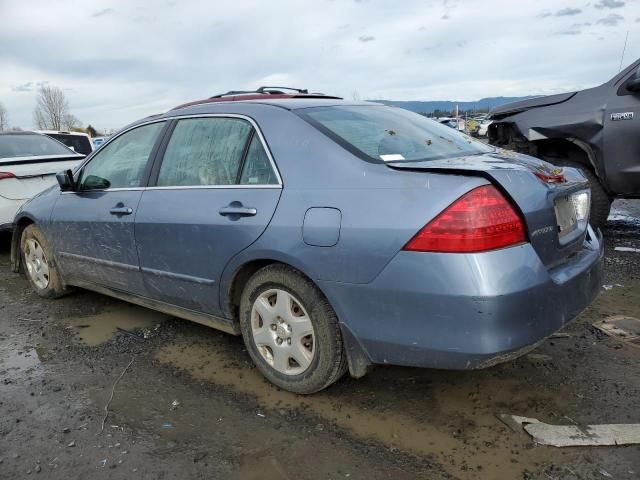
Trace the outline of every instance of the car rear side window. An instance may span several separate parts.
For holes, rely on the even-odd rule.
[[[213,118],[196,118],[179,120],[167,146],[157,180],[157,186],[204,186],[236,184],[243,156],[252,127],[250,123],[244,120],[235,118],[211,117]]]
[[[114,188],[133,188],[141,186],[144,170],[158,135],[164,126],[164,122],[158,122],[133,129],[121,135],[102,148],[83,169],[80,186],[80,190],[90,190]]]
[[[278,182],[266,152],[257,134],[254,133],[246,156],[240,181],[241,185],[266,185],[277,184]]]
[[[462,134],[423,116],[403,109],[383,106],[339,106],[307,108],[297,111],[301,116],[343,146],[362,158],[371,161],[421,161],[491,152],[492,149]]]

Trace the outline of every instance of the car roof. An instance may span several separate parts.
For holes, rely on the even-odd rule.
[[[219,112],[221,106],[225,105],[229,107],[230,114],[234,110],[233,106],[241,104],[248,105],[267,105],[282,108],[288,110],[294,110],[315,107],[342,106],[384,106],[381,104],[372,102],[354,101],[344,100],[338,97],[302,97],[298,96],[294,97],[277,98],[268,97],[257,99],[249,99],[200,103],[191,103],[176,107],[165,114],[165,116],[172,116],[177,114],[182,110],[190,109],[197,106],[200,113],[206,113],[210,110],[213,113]]]

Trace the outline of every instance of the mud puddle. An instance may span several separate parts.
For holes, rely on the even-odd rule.
[[[0,378],[22,378],[28,375],[37,375],[41,369],[41,361],[46,357],[46,350],[41,346],[36,348],[27,348],[23,350],[9,349],[4,349],[0,350]]]
[[[365,440],[374,440],[394,449],[422,456],[439,463],[450,473],[461,478],[477,478],[482,471],[482,478],[519,478],[522,474],[522,465],[543,464],[559,459],[563,454],[546,447],[533,447],[529,439],[507,430],[495,417],[495,407],[500,404],[505,411],[523,412],[531,402],[553,404],[553,400],[512,379],[499,379],[486,372],[440,372],[412,369],[378,369],[362,381],[346,379],[328,391],[310,396],[300,396],[283,391],[266,382],[257,370],[237,364],[239,349],[227,352],[224,345],[207,344],[203,339],[169,345],[160,349],[155,357],[160,361],[188,371],[194,378],[228,386],[236,391],[256,397],[264,408],[273,412],[290,408],[301,409],[309,415],[338,426]],[[317,428],[326,428],[321,422]]]
[[[170,317],[152,310],[122,302],[113,304],[109,309],[92,315],[68,317],[61,319],[67,326],[75,331],[74,339],[88,346],[96,346],[109,340],[116,334],[120,332],[131,334],[137,330],[143,330],[136,335],[145,336]]]

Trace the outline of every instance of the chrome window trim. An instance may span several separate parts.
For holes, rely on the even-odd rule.
[[[166,118],[157,118],[152,120],[134,125],[130,127],[120,131],[110,137],[107,141],[102,143],[99,149],[94,150],[92,153],[85,157],[84,161],[80,163],[74,171],[74,175],[82,169],[91,161],[102,151],[103,151],[103,147],[107,145],[124,134],[136,128],[144,126],[155,123],[166,122],[169,120]],[[103,190],[90,190],[93,191],[105,191]]]
[[[183,186],[167,186],[147,187],[144,189],[150,191],[157,190],[173,190],[196,189],[282,189],[282,185],[272,184],[266,184],[244,185],[233,184],[231,185],[205,185]]]
[[[281,175],[266,141],[263,134],[258,125],[253,118],[243,114],[223,113],[212,113],[208,114],[194,114],[169,117],[165,119],[175,120],[205,118],[235,118],[244,120],[249,122],[257,134],[269,160],[272,169],[276,176],[278,184],[238,185],[202,185],[186,186],[148,187],[149,189],[154,188],[200,188],[204,187],[215,188],[220,187],[224,188],[235,187],[253,188],[260,187],[273,187],[277,186],[282,187],[283,183]]]

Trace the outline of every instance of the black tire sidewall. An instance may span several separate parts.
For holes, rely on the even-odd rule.
[[[259,370],[273,383],[280,387],[295,393],[308,394],[321,390],[336,379],[336,367],[344,356],[338,323],[335,314],[319,290],[307,279],[296,271],[283,266],[269,266],[257,272],[248,282],[242,295],[239,316],[240,325],[244,341],[249,354]],[[286,375],[272,368],[262,356],[254,342],[251,327],[251,313],[254,302],[262,293],[272,289],[283,290],[294,296],[302,305],[309,316],[313,325],[315,341],[315,355],[310,365],[303,373],[296,375]]]

